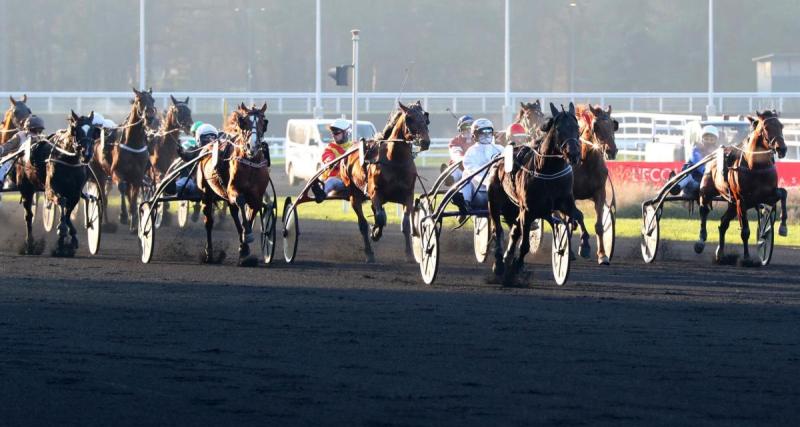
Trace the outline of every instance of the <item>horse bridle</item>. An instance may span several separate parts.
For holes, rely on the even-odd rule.
[[[762,129],[760,137],[764,138],[767,142],[768,152],[776,152],[777,154],[778,146],[777,137],[770,138],[769,133],[767,130],[765,123],[771,120],[778,120],[778,117],[773,116],[765,119],[761,119],[761,127]]]

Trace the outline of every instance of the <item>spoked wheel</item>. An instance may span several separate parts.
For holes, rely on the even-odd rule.
[[[94,255],[98,253],[101,237],[101,226],[103,215],[103,210],[101,192],[99,185],[93,181],[87,181],[84,187],[84,223],[87,230],[88,240],[88,246],[90,254]]]
[[[483,263],[486,259],[489,251],[490,239],[490,226],[489,219],[485,217],[479,217],[475,216],[473,219],[473,235],[474,251],[476,259],[479,263]]]
[[[554,221],[552,225],[552,233],[553,239],[551,251],[551,263],[555,281],[557,285],[561,286],[565,284],[568,278],[570,270],[570,252],[571,242],[569,230],[567,225],[560,221]]]
[[[140,192],[141,202],[151,202],[155,194],[155,186],[153,185],[145,184],[142,188]],[[165,206],[162,202],[156,209],[152,209],[155,215],[154,220],[155,228],[160,228],[162,224],[163,216]]]
[[[287,197],[285,201],[282,218],[283,226],[283,246],[284,258],[287,263],[292,263],[296,256],[299,237],[299,226],[297,213],[296,209],[291,209],[292,205],[291,198]]]
[[[651,263],[655,258],[657,254],[659,242],[659,236],[660,232],[659,228],[660,214],[653,205],[648,205],[644,207],[643,215],[641,251],[643,258],[646,263]]]
[[[156,212],[153,212],[153,206],[148,202],[144,202],[139,209],[139,226],[138,233],[140,242],[140,246],[142,251],[141,256],[141,261],[144,263],[149,263],[153,255],[155,231],[156,230],[155,223]],[[156,205],[155,210],[158,209]]]
[[[543,228],[544,223],[542,219],[538,219],[533,222],[529,235],[530,253],[533,254],[537,253],[541,245],[542,236]]]
[[[57,215],[57,205],[48,199],[46,198],[44,202],[42,216],[43,222],[43,226],[46,232],[50,232],[53,228],[55,224],[55,219]]]
[[[430,212],[427,201],[423,199],[416,199],[414,205],[411,216],[412,232],[412,249],[415,260],[418,264],[422,261],[422,254],[421,225],[423,218],[429,216]]]
[[[274,188],[270,180],[270,185],[264,195],[262,208],[259,213],[261,230],[260,235],[260,242],[263,262],[268,265],[273,261],[276,239],[277,205],[277,199]]]
[[[758,207],[757,252],[763,267],[770,263],[772,257],[774,244],[774,225],[776,218],[776,214],[775,206],[762,204]]]
[[[180,228],[184,228],[188,222],[189,212],[189,205],[190,201],[182,200],[178,202],[177,215],[177,223]]]
[[[610,261],[614,255],[615,237],[616,208],[612,205],[604,205],[602,214],[603,240],[606,255]]]
[[[426,217],[421,222],[421,255],[420,270],[424,283],[428,285],[432,284],[436,278],[438,271],[438,263],[439,247],[438,242],[440,227],[438,223],[431,217]]]

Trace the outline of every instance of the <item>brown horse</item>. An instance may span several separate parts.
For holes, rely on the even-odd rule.
[[[158,183],[177,157],[180,144],[180,131],[189,134],[193,122],[192,113],[188,104],[189,96],[183,101],[179,101],[170,95],[171,104],[164,115],[159,132],[155,135],[151,142],[150,153],[150,161],[153,168],[155,182]]]
[[[778,177],[773,155],[777,153],[780,159],[786,155],[787,149],[783,134],[783,125],[778,118],[777,112],[773,111],[756,112],[756,118],[748,116],[754,129],[741,148],[734,146],[728,154],[733,159],[729,168],[712,161],[708,163],[700,188],[700,203],[701,225],[699,240],[695,245],[695,252],[702,252],[707,236],[706,223],[713,199],[720,195],[728,201],[728,207],[720,220],[719,233],[719,245],[715,254],[715,262],[724,262],[725,234],[732,219],[736,216],[739,221],[743,246],[743,265],[751,265],[748,243],[750,233],[747,215],[747,210],[766,204],[774,205],[780,200],[782,204],[781,224],[779,234],[786,235],[786,190],[777,187]]]
[[[131,110],[127,117],[118,130],[123,132],[118,136],[119,141],[109,148],[102,147],[100,140],[96,142],[95,150],[98,154],[93,158],[91,166],[101,183],[105,182],[110,176],[116,184],[121,194],[121,205],[119,219],[122,224],[129,223],[130,232],[137,232],[138,212],[137,199],[150,165],[150,161],[147,140],[147,129],[157,117],[157,111],[151,91],[139,91],[133,88],[134,98],[131,104]]]
[[[27,95],[23,95],[22,100],[15,100],[13,96],[9,96],[11,104],[10,106],[4,114],[2,125],[0,125],[0,145],[4,144],[12,138],[17,132],[19,130],[23,129],[23,126],[26,120],[32,113],[26,104],[27,99]]]
[[[606,204],[606,186],[608,178],[608,171],[605,160],[606,156],[613,160],[616,156],[618,150],[616,146],[614,132],[618,129],[619,125],[617,121],[611,118],[611,105],[605,111],[601,107],[578,105],[577,110],[577,115],[580,127],[581,141],[581,161],[579,166],[574,169],[573,184],[573,193],[576,200],[585,200],[589,199],[593,201],[596,214],[595,231],[597,238],[597,251],[598,263],[602,265],[608,265],[609,261],[603,239],[603,209]],[[578,221],[581,228],[581,242],[580,253],[582,257],[589,257],[589,234],[583,221]]]
[[[541,136],[540,133],[539,128],[545,121],[541,106],[541,100],[537,99],[532,103],[520,102],[520,108],[513,122],[521,124],[526,130],[531,139],[535,139]],[[508,140],[505,129],[500,131],[496,132],[495,136],[497,144],[505,145]]]
[[[219,142],[209,148],[218,152],[201,160],[197,172],[197,184],[203,195],[202,201],[207,239],[203,261],[209,263],[217,261],[213,255],[212,232],[214,221],[213,215],[214,201],[221,199],[227,203],[239,235],[240,244],[239,253],[239,266],[254,266],[257,262],[257,258],[250,255],[249,243],[253,242],[252,223],[262,207],[263,197],[270,180],[267,147],[263,140],[268,124],[265,114],[267,107],[266,103],[260,108],[246,108],[243,103],[229,118],[229,123],[236,123],[235,128],[227,127],[233,139]]]
[[[77,230],[73,224],[71,218],[72,212],[81,199],[83,188],[87,180],[89,172],[87,166],[93,156],[95,140],[99,137],[100,130],[93,125],[94,113],[79,117],[72,111],[67,132],[54,135],[50,155],[47,161],[47,169],[45,186],[46,196],[53,204],[59,206],[61,215],[58,227],[58,243],[53,255],[60,256],[73,256],[78,247]],[[68,246],[66,243],[67,233],[70,238]],[[28,230],[32,227],[28,221]],[[26,220],[28,215],[26,211]]]
[[[534,219],[543,219],[551,223],[554,212],[558,212],[562,219],[580,214],[574,204],[572,166],[580,164],[579,129],[574,106],[571,102],[568,111],[559,111],[550,103],[552,115],[540,129],[546,134],[531,146],[515,147],[513,171],[507,174],[504,167],[499,167],[491,174],[488,190],[489,212],[496,243],[493,271],[505,286],[512,286],[530,248],[529,232]],[[504,255],[502,246],[503,234],[501,218],[510,226],[510,240]],[[519,255],[515,258],[515,252],[519,244]],[[527,236],[520,241],[520,236]]]
[[[366,157],[375,158],[366,164],[362,164],[357,153],[353,153],[340,163],[340,175],[349,192],[350,203],[357,216],[359,228],[364,242],[364,249],[367,262],[372,264],[375,260],[370,240],[378,241],[386,224],[387,216],[382,204],[389,202],[397,203],[403,205],[404,211],[401,228],[405,238],[405,251],[407,260],[413,260],[411,241],[410,215],[413,209],[414,190],[417,177],[417,171],[414,161],[413,145],[419,145],[421,150],[427,150],[430,144],[428,127],[430,123],[428,114],[419,101],[409,106],[398,103],[399,109],[384,129],[381,140],[367,142]],[[370,234],[368,223],[364,215],[362,205],[367,199],[371,200],[375,221]]]

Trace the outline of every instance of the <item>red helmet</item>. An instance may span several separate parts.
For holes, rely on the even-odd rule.
[[[513,123],[508,127],[507,131],[507,135],[510,136],[518,135],[522,134],[527,136],[527,132],[523,126],[519,123]]]

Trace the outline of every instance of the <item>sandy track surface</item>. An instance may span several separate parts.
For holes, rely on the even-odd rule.
[[[103,236],[100,256],[89,257],[84,245],[73,259],[17,255],[21,213],[17,206],[3,206],[0,259],[0,425],[41,424],[121,425],[170,424],[488,425],[567,424],[798,424],[800,415],[800,250],[777,247],[772,266],[755,269],[712,266],[708,254],[695,256],[689,245],[666,242],[655,265],[642,263],[637,241],[623,241],[611,267],[599,267],[592,261],[576,260],[567,286],[553,285],[548,251],[529,258],[530,288],[508,290],[486,283],[490,264],[477,265],[472,256],[471,236],[464,232],[445,233],[442,242],[442,267],[435,287],[423,286],[416,265],[402,262],[402,237],[393,226],[376,248],[378,264],[365,266],[355,225],[303,222],[297,263],[247,269],[235,267],[235,238],[230,221],[215,237],[230,255],[223,265],[200,265],[196,259],[205,238],[199,223],[181,231],[173,227],[159,229],[153,264],[140,264],[136,237],[121,231]]]

